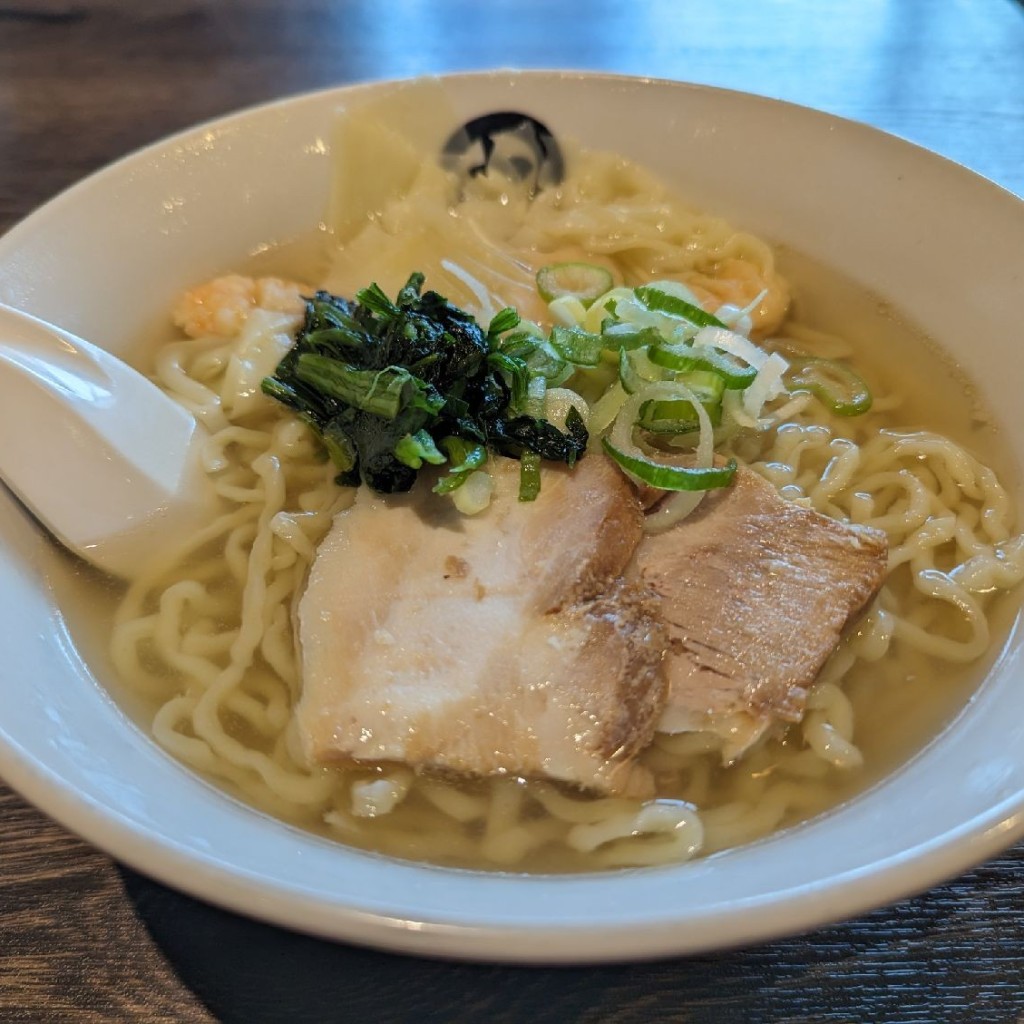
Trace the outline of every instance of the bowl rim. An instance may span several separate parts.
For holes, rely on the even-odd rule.
[[[481,920],[457,923],[420,919],[415,921],[332,903],[296,884],[290,891],[278,885],[274,900],[267,902],[265,880],[153,837],[151,833],[106,807],[85,800],[60,777],[31,761],[12,756],[9,744],[0,744],[0,765],[5,783],[54,820],[122,864],[173,889],[239,915],[330,941],[346,941],[380,950],[435,958],[529,965],[622,963],[728,950],[808,932],[921,893],[1001,852],[1024,836],[1024,794],[1010,797],[983,813],[925,843],[858,870],[831,877],[826,882],[744,901],[741,915],[733,914],[723,921],[718,911],[690,919],[688,933],[679,934],[679,911],[666,911],[664,920],[641,919],[627,926],[616,920],[614,945],[601,939],[602,923],[566,924],[548,921],[510,925]],[[493,874],[490,880],[514,879],[517,885],[546,880],[549,876]],[[416,871],[461,873],[422,863]],[[716,928],[712,939],[700,932],[705,923]],[[544,945],[538,948],[538,929],[544,929]],[[779,926],[779,909],[786,910],[785,925]],[[678,871],[686,864],[651,870]]]

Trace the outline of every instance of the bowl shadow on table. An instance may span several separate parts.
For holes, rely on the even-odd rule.
[[[174,892],[128,869],[120,869],[125,889],[149,933],[188,986],[223,1024],[292,1024],[375,1021],[384,1024],[477,1021],[499,1024],[562,1022],[625,1024],[664,1020],[700,1024],[780,1022],[997,1022],[1024,1021],[1024,987],[1009,982],[1021,967],[1007,961],[1024,946],[1024,845],[946,886],[853,921],[750,949],[646,963],[571,967],[523,967],[423,960],[319,940],[246,919]]]

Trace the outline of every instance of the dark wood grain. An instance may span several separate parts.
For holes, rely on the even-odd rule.
[[[75,1021],[84,1024],[118,1021],[203,1024],[213,1019],[179,981],[176,974],[149,939],[141,921],[131,910],[119,876],[108,860],[36,812],[8,790],[0,786],[0,1017],[3,1022]]]
[[[292,936],[177,896],[136,876],[128,876],[127,887],[183,975],[227,1024],[274,1024],[282,1020],[304,1024],[330,1020],[373,1021],[383,1024],[476,1021],[492,1024],[562,1024],[640,1024],[657,1021],[715,1024],[842,1022],[1007,1022],[1024,1020],[1024,989],[1020,975],[1024,922],[1024,848],[943,888],[858,920],[799,937],[736,952],[653,963],[581,968],[517,968],[467,964],[444,964],[359,950]],[[230,971],[210,972],[210,961],[224,962],[223,949],[236,950]]]
[[[1016,191],[1024,193],[1024,15],[1011,0],[861,2],[846,0],[825,6],[814,0],[720,0],[715,4],[670,0],[631,5],[612,0],[582,2],[441,0],[432,4],[362,0],[177,0],[62,2],[0,2],[0,230],[81,175],[171,131],[242,106],[311,88],[357,80],[499,66],[584,68],[675,78],[763,93],[872,123],[955,158]]]
[[[568,67],[675,78],[762,93],[862,120],[927,146],[1024,195],[1024,9],[1013,0],[636,0],[488,0],[57,0],[0,0],[0,232],[86,173],[172,131],[234,109],[302,90],[363,79],[493,67]],[[0,1020],[5,1021],[380,1021],[578,1021],[590,1024],[647,1022],[1024,1022],[1024,847],[1016,849],[946,886],[843,925],[744,951],[628,967],[548,970],[431,963],[303,939],[198,904],[117,867],[0,788]]]

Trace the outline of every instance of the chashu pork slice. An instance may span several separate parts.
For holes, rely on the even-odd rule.
[[[465,517],[421,483],[410,494],[382,496],[362,488],[351,508],[339,514],[317,553],[298,614],[304,683],[296,714],[305,753],[312,763],[393,761],[416,767],[485,776],[504,773],[557,780],[598,792],[646,795],[653,786],[649,775],[634,759],[649,742],[664,704],[666,688],[660,665],[666,641],[659,619],[651,615],[640,589],[619,579],[642,537],[642,511],[628,483],[606,459],[591,455],[573,470],[545,468],[537,501],[518,502],[519,463],[497,458],[487,464],[496,484],[491,506],[477,516]]]
[[[646,537],[638,548],[634,568],[638,579],[653,590],[672,645],[665,663],[670,695],[658,729],[668,732],[708,730],[723,734],[725,760],[735,759],[777,721],[797,721],[803,716],[807,691],[849,623],[863,611],[881,587],[887,572],[887,537],[880,530],[843,523],[783,499],[769,482],[752,470],[740,466],[730,487],[709,492],[695,511],[672,529]]]

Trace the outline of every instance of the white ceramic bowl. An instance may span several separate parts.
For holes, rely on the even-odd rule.
[[[704,861],[667,869],[572,877],[520,877],[422,867],[346,849],[282,825],[226,797],[173,762],[123,715],[73,644],[62,619],[67,567],[9,495],[0,492],[0,674],[0,772],[11,785],[67,827],[136,869],[213,903],[311,933],[417,953],[528,961],[625,959],[701,950],[759,940],[849,916],[932,885],[992,855],[1024,833],[1024,693],[1020,637],[1015,637],[975,698],[947,731],[886,782],[828,816],[767,841]],[[961,168],[877,131],[808,110],[736,93],[677,84],[574,74],[505,72],[452,78],[452,95],[465,117],[509,107],[535,114],[558,135],[617,149],[655,169],[693,201],[777,242],[787,243],[885,296],[953,353],[984,369],[982,392],[1005,426],[1016,422],[1023,375],[1019,349],[1024,203]],[[150,330],[182,286],[231,267],[260,246],[286,241],[319,223],[327,195],[331,114],[348,93],[344,88],[291,99],[201,126],[117,163],[49,203],[0,240],[0,298],[127,355]],[[1024,431],[1007,435],[1018,464],[1024,461]]]

